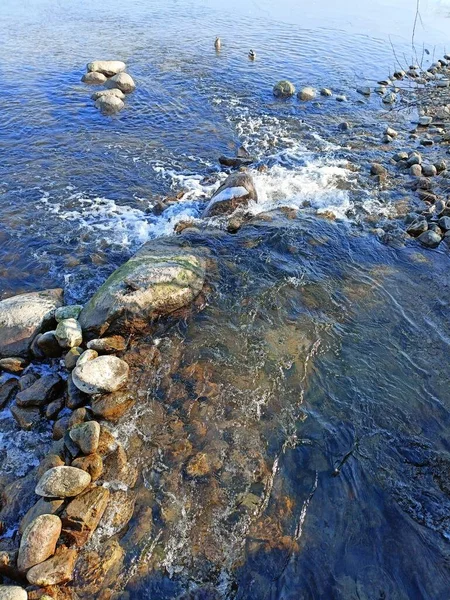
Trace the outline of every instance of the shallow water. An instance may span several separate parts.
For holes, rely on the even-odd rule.
[[[207,2],[68,2],[4,0],[0,25],[0,70],[4,100],[0,117],[0,297],[38,288],[64,286],[69,301],[85,301],[98,284],[148,239],[172,232],[176,221],[199,216],[203,205],[225,175],[216,161],[221,154],[233,155],[242,143],[257,158],[253,172],[262,205],[251,207],[254,214],[281,205],[301,209],[297,219],[250,226],[236,236],[212,236],[208,244],[219,266],[211,277],[208,307],[170,333],[181,364],[172,388],[145,380],[157,398],[118,429],[132,447],[140,441],[144,471],[140,489],[156,495],[151,504],[154,523],[151,534],[140,543],[154,552],[142,565],[132,537],[124,540],[128,561],[122,578],[133,598],[390,598],[446,598],[448,594],[449,489],[448,296],[448,255],[444,250],[425,251],[412,244],[396,249],[383,245],[370,232],[368,217],[390,217],[394,199],[365,186],[348,164],[370,159],[370,151],[350,147],[337,130],[339,122],[350,119],[370,135],[378,136],[390,119],[402,119],[407,128],[410,115],[392,115],[375,95],[362,103],[354,88],[363,82],[372,85],[398,67],[421,61],[426,66],[448,49],[450,2],[422,1],[412,49],[415,2],[331,2]],[[119,115],[109,119],[98,113],[89,97],[94,90],[79,82],[87,61],[102,57],[124,59],[138,86]],[[183,463],[171,453],[172,429],[165,438],[159,430],[161,414],[178,419],[195,449],[222,457],[214,478],[197,484],[184,478]],[[11,424],[6,414],[7,425],[0,425],[2,470],[20,476],[37,461],[28,450],[34,443],[43,451],[46,434],[20,434],[10,446]],[[349,103],[274,101],[272,83],[282,78],[347,94]],[[191,410],[175,396],[179,379],[202,420],[211,427],[205,438],[192,429]],[[156,201],[183,190],[185,195],[159,218],[150,210]],[[218,56],[212,47],[215,35],[223,37],[223,51]],[[167,503],[166,489],[177,499],[177,511]],[[335,224],[319,218],[322,212],[334,213]],[[258,54],[254,64],[246,58],[250,47]],[[170,477],[157,469],[168,459]],[[207,386],[201,395],[195,385]]]

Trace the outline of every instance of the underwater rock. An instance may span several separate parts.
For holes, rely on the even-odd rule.
[[[56,544],[61,532],[62,526],[61,520],[57,515],[45,514],[35,518],[25,530],[22,536],[19,551],[17,564],[20,571],[25,571],[37,564],[41,563],[54,554],[56,548]]]
[[[293,96],[295,93],[295,87],[290,81],[284,80],[280,80],[273,88],[273,95],[278,98],[285,98]]]
[[[213,195],[201,217],[208,217],[232,213],[237,207],[247,206],[250,201],[258,202],[258,198],[252,177],[246,173],[234,173],[229,176]]]
[[[123,109],[125,105],[123,101],[115,95],[101,95],[95,102],[95,107],[105,114],[113,114],[118,112]]]
[[[90,395],[108,393],[117,391],[126,384],[129,374],[129,367],[127,363],[117,357],[110,355],[104,355],[76,366],[72,373],[73,382],[81,391]]]
[[[97,72],[89,72],[85,74],[84,74],[81,80],[84,83],[90,85],[100,85],[104,84],[107,80],[106,76],[101,73]]]
[[[72,428],[69,433],[70,437],[78,446],[83,454],[88,455],[97,451],[100,433],[100,425],[95,421],[89,421],[84,423],[81,423]]]
[[[412,236],[416,237],[428,230],[428,224],[426,220],[427,219],[421,218],[417,220],[416,220],[412,223],[411,223],[407,229],[407,233]]]
[[[133,405],[135,401],[132,395],[128,392],[120,391],[98,397],[92,400],[92,410],[95,415],[110,421],[116,421]]]
[[[103,90],[95,92],[91,95],[91,99],[95,101],[101,98],[102,97],[106,97],[115,96],[121,100],[125,99],[125,94],[120,90],[117,88],[113,88],[108,90]],[[77,316],[74,318],[78,318],[78,314]]]
[[[332,95],[332,91],[330,89],[326,88],[322,88],[320,91],[321,96],[327,97],[331,97]]]
[[[77,562],[75,576],[75,592],[82,597],[90,598],[94,598],[101,588],[109,581],[113,582],[117,576],[122,563],[124,552],[122,548],[116,540],[112,539],[95,551],[90,551],[81,555]]]
[[[428,230],[421,234],[418,239],[423,246],[431,248],[435,248],[438,247],[442,239],[440,235],[434,231]]]
[[[62,305],[63,290],[58,288],[44,291],[22,294],[0,301],[0,358],[19,357],[27,357],[32,341],[42,328],[54,315],[55,309]]]
[[[111,77],[117,74],[122,72],[126,70],[126,65],[124,62],[115,60],[96,60],[87,64],[87,72],[96,72],[101,73],[107,77]]]
[[[69,466],[60,466],[47,470],[39,481],[34,492],[40,496],[62,498],[75,496],[84,491],[91,481],[90,475],[86,472],[77,468]]]
[[[161,237],[157,242],[150,242],[144,245],[136,255],[114,272],[85,306],[80,316],[80,322],[84,332],[96,336],[101,335],[108,330],[112,333],[118,332],[123,333],[131,331],[144,332],[156,317],[167,315],[185,306],[194,300],[203,288],[205,276],[205,262],[203,258],[176,245],[170,240],[171,245],[164,247]]]
[[[77,549],[60,546],[52,557],[41,563],[33,567],[28,571],[26,576],[29,583],[35,585],[43,587],[66,583],[72,580],[75,564],[78,557]]]
[[[128,94],[134,91],[135,87],[135,83],[132,77],[128,73],[121,72],[108,79],[105,87],[112,88],[117,88],[125,94]]]

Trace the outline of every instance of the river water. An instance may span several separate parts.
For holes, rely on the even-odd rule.
[[[225,176],[217,160],[221,154],[233,155],[242,143],[257,159],[253,173],[260,200],[254,215],[282,205],[301,210],[296,220],[280,216],[272,224],[256,221],[235,236],[220,234],[202,240],[217,261],[207,308],[172,333],[180,365],[173,382],[184,387],[193,406],[173,399],[173,385],[147,384],[160,403],[138,412],[119,431],[132,446],[140,440],[142,488],[152,493],[154,527],[142,547],[160,550],[144,569],[132,539],[122,541],[129,557],[121,580],[133,599],[193,598],[292,599],[446,599],[449,593],[450,486],[448,356],[450,339],[448,251],[384,245],[371,231],[373,222],[395,216],[395,195],[383,195],[363,184],[351,166],[373,158],[363,143],[348,146],[337,125],[349,120],[375,136],[398,118],[406,128],[411,115],[392,115],[375,94],[362,103],[356,85],[373,85],[396,68],[418,62],[426,66],[449,50],[450,1],[419,1],[401,0],[294,2],[290,1],[129,1],[3,0],[0,27],[0,68],[3,101],[0,116],[0,298],[30,290],[63,286],[68,301],[84,302],[102,281],[147,240],[172,233],[177,221],[199,217],[204,203]],[[100,115],[89,98],[92,90],[80,82],[86,63],[99,57],[124,60],[138,87],[115,118]],[[169,466],[170,477],[154,467],[154,437],[167,415],[184,423],[190,445],[221,459],[213,482],[186,482],[167,441],[160,441],[160,460]],[[284,77],[300,86],[328,87],[348,97],[348,103],[275,101],[271,86]],[[11,444],[10,431],[0,439],[3,470],[21,476],[33,465],[34,433],[22,433]],[[156,201],[183,191],[183,197],[160,216],[152,214]],[[191,413],[209,426],[206,438],[192,431]],[[223,39],[220,55],[212,48],[216,34]],[[165,504],[166,495],[176,499],[177,512]],[[253,63],[246,56],[252,47],[258,56]],[[200,383],[210,392],[193,393]],[[158,409],[166,416],[154,422]]]

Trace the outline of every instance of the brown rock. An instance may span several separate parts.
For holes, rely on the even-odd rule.
[[[257,194],[252,177],[246,173],[240,172],[231,174],[218,189],[214,194],[203,213],[202,217],[209,217],[217,215],[230,214],[238,207],[247,206],[250,201],[258,202]]]
[[[121,483],[130,488],[134,487],[137,477],[137,470],[127,462],[127,456],[123,447],[120,443],[115,450],[104,459],[104,467],[102,479],[106,481],[113,481]]]
[[[65,464],[63,460],[58,455],[54,454],[48,454],[45,458],[41,460],[37,472],[37,478],[40,479],[46,471],[50,469],[55,467],[62,466]]]
[[[11,412],[19,427],[24,430],[28,431],[34,428],[38,424],[41,419],[40,409],[36,407],[25,408],[14,405],[11,408]]]
[[[104,513],[107,506],[110,494],[108,489],[101,487],[94,487],[84,492],[70,502],[63,513],[62,520],[65,533],[71,537],[78,546],[84,545],[97,527]]]
[[[129,392],[123,391],[119,391],[94,398],[91,404],[94,415],[98,416],[110,421],[116,421],[134,404],[135,400]]]
[[[31,568],[27,573],[27,579],[31,584],[41,586],[49,586],[66,583],[72,580],[75,563],[79,554],[76,549],[61,546],[51,558]]]
[[[55,398],[57,394],[61,391],[63,383],[61,379],[58,375],[48,375],[42,377],[39,379],[29,387],[17,394],[16,401],[17,405],[26,408],[33,406],[42,406]]]
[[[186,473],[191,477],[201,477],[207,475],[211,469],[206,453],[198,453],[189,460],[186,467]]]
[[[85,407],[81,407],[76,409],[75,409],[69,419],[68,426],[69,430],[76,426],[83,423],[88,417],[87,411]]]
[[[4,382],[0,387],[0,409],[4,407],[12,397],[18,388],[18,384],[16,379],[12,378]]]
[[[116,540],[110,540],[97,551],[92,551],[81,555],[76,565],[75,590],[82,598],[94,598],[101,588],[107,586],[109,581],[113,582],[119,572],[124,554],[123,550]]]
[[[7,358],[0,359],[0,370],[10,373],[15,374],[20,374],[24,370],[28,363],[25,359],[18,357],[11,357]]]
[[[118,443],[116,439],[108,429],[101,425],[99,443],[97,451],[98,454],[103,457],[108,456],[112,452],[117,449]]]
[[[37,517],[25,530],[22,537],[19,550],[18,561],[18,567],[20,571],[25,571],[32,567],[44,561],[55,553],[57,541],[61,532],[61,519],[55,515],[44,514]]]
[[[77,458],[72,462],[72,466],[79,468],[89,473],[93,482],[97,480],[102,474],[103,470],[103,461],[100,455],[96,453],[86,456]]]
[[[90,349],[94,350],[100,354],[109,354],[123,351],[126,347],[126,341],[121,335],[116,335],[107,337],[94,339],[88,342],[87,346],[89,350]]]
[[[46,514],[56,514],[62,505],[64,501],[60,499],[48,500],[41,497],[36,504],[32,506],[24,516],[21,521],[19,527],[19,534],[22,534],[28,526],[33,521],[39,516]]]

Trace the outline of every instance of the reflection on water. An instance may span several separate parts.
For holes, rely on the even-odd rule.
[[[201,205],[224,178],[216,159],[244,144],[256,159],[253,171],[262,203],[253,213],[283,204],[301,211],[294,220],[279,216],[271,222],[258,218],[234,237],[214,229],[207,235],[188,234],[189,243],[209,246],[213,257],[205,309],[170,330],[156,351],[151,341],[140,341],[129,353],[140,376],[136,385],[140,401],[117,430],[142,470],[133,522],[121,541],[127,552],[126,567],[117,581],[134,598],[370,599],[446,598],[448,594],[449,487],[448,408],[448,258],[443,251],[388,248],[366,233],[358,213],[391,216],[392,206],[360,183],[353,167],[361,158],[337,132],[341,120],[355,120],[371,134],[385,126],[374,122],[384,108],[377,96],[359,105],[354,84],[385,77],[395,65],[389,34],[402,62],[417,62],[410,43],[416,7],[410,2],[336,3],[202,2],[69,2],[5,0],[0,26],[2,91],[0,189],[0,297],[28,289],[65,285],[68,299],[84,301],[99,282],[148,239],[171,233],[177,220],[200,215]],[[98,56],[124,59],[138,85],[121,114],[104,118],[92,107],[91,90],[79,82],[85,63]],[[349,103],[303,104],[273,101],[272,84],[282,77],[348,94]],[[448,30],[445,2],[420,2],[421,18],[416,34],[417,45],[433,43],[424,61],[443,54]],[[158,218],[150,209],[156,201],[184,190],[184,197]],[[15,448],[2,441],[7,473],[24,467]],[[312,213],[333,213],[340,221],[333,223],[311,217]],[[217,56],[211,44],[220,33],[224,50]],[[258,53],[254,64],[246,58],[250,46]],[[36,443],[26,433],[20,446]]]

